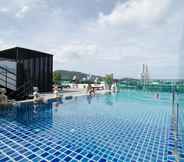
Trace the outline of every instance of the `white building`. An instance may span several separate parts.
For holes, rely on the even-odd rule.
[[[148,83],[150,78],[149,74],[148,65],[143,64],[143,69],[141,75],[141,79],[144,83],[144,84]]]

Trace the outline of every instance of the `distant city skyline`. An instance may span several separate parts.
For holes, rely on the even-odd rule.
[[[173,79],[184,78],[183,71],[183,63],[182,63],[184,47],[184,32],[183,13],[184,1],[180,0],[108,0],[95,0],[93,1],[87,0],[13,0],[0,0],[0,17],[1,21],[0,28],[0,50],[16,46],[29,48],[54,54],[54,69],[62,69],[79,71],[92,74],[103,75],[107,73],[113,73],[116,78],[122,78],[126,77],[139,78],[142,68],[142,64],[147,64],[149,67],[150,78],[169,79]]]

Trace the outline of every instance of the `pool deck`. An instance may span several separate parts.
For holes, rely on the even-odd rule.
[[[60,93],[64,96],[61,98],[65,99],[65,97],[69,97],[70,96],[74,97],[79,96],[83,96],[87,95],[86,89],[75,89],[72,88],[68,89],[64,89],[62,93]],[[50,99],[55,99],[55,94],[51,93],[41,93],[40,95],[41,99],[42,97],[44,101],[46,101]],[[111,91],[107,90],[100,90],[95,92],[97,93],[95,94],[104,94]],[[26,100],[18,101],[19,103],[26,102],[31,102],[34,100],[32,99],[28,99]]]

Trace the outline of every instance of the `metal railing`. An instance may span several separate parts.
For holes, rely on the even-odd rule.
[[[0,85],[11,90],[12,90],[8,95],[9,97],[20,98],[26,96],[27,96],[32,93],[33,85],[33,84],[32,80],[30,80],[21,85],[22,86],[17,87],[16,82],[16,73],[13,72],[4,67],[0,66]]]
[[[3,87],[11,89],[15,91],[16,89],[16,73],[11,72],[11,71],[4,67],[0,66],[0,85],[5,86]]]
[[[9,92],[9,96],[10,98],[13,97],[17,99],[23,99],[25,97],[29,96],[33,91],[33,83],[31,79],[30,81],[28,81],[22,85],[17,88],[16,91],[12,91],[10,94]]]

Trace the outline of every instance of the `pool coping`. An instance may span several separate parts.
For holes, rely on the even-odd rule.
[[[73,97],[86,96],[88,95],[86,91],[78,91],[74,92],[65,92],[61,95],[63,95],[61,99],[64,99],[64,101],[66,97],[71,97],[69,96]],[[40,97],[44,98],[43,102],[44,100],[45,102],[49,100],[53,100],[58,98],[54,97],[54,94],[52,93],[42,93],[44,94],[40,94]],[[102,95],[106,93],[111,92],[110,90],[99,90],[101,91],[97,91],[96,94],[97,95]],[[25,100],[18,101],[15,103],[26,103],[33,102],[33,99],[29,99]]]

